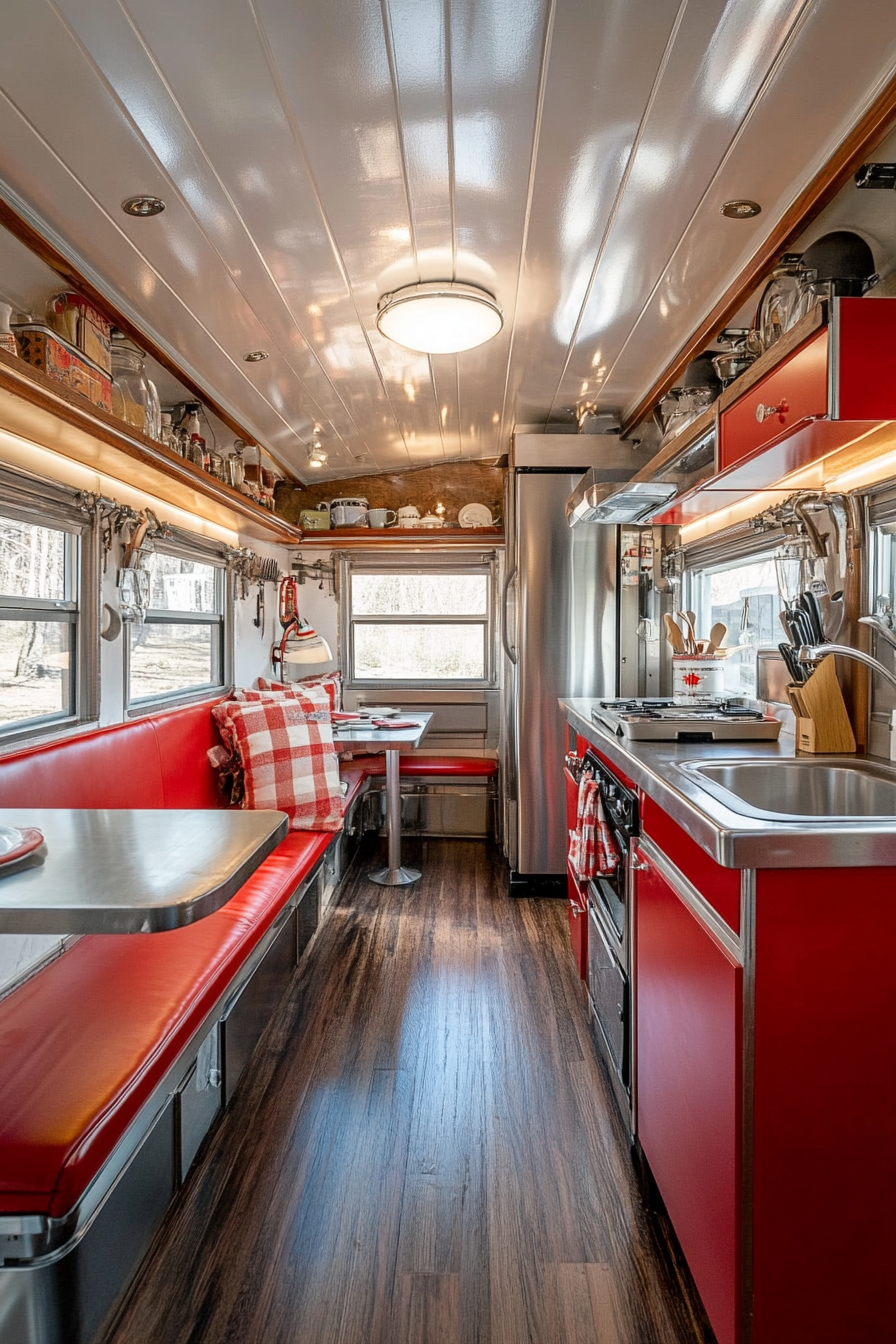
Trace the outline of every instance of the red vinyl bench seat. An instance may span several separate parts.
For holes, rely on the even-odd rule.
[[[413,777],[441,775],[452,777],[495,777],[499,768],[495,759],[467,756],[401,754],[400,759],[400,773],[402,777],[408,776]],[[357,756],[351,764],[356,765],[362,764],[369,775],[386,775],[385,755]]]
[[[4,1101],[0,1110],[0,1213],[44,1213],[60,1218],[78,1203],[138,1114],[224,994],[238,970],[266,933],[303,877],[309,873],[334,838],[328,833],[291,832],[231,901],[218,912],[182,930],[148,935],[90,935],[0,1003],[0,1076]]]
[[[149,935],[89,935],[0,1002],[0,1214],[28,1213],[60,1218],[73,1209],[228,989],[295,890],[335,839],[332,833],[292,832],[222,910],[184,929]],[[218,739],[207,702],[13,753],[0,760],[0,806],[127,808],[211,808],[225,805],[205,753]],[[493,777],[498,763],[479,757],[410,755],[401,758],[401,774],[414,776]],[[385,774],[385,756],[371,755],[342,763],[342,777],[347,781],[346,808],[360,795],[369,777]]]

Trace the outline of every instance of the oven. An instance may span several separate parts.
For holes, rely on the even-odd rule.
[[[620,858],[619,865],[613,874],[596,874],[587,885],[588,930],[585,975],[593,1036],[624,1119],[631,1131],[632,1022],[630,985],[631,963],[631,919],[630,915],[632,843],[639,833],[639,811],[637,794],[623,783],[599,758],[588,751],[583,766],[592,771],[599,786],[605,817]]]

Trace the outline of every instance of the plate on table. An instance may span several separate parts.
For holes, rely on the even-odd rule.
[[[37,849],[44,842],[44,836],[38,828],[20,828],[5,826],[0,826],[0,864],[12,863]]]
[[[473,503],[461,507],[458,514],[458,521],[461,527],[468,528],[491,527],[493,523],[493,517],[489,508],[483,504]]]

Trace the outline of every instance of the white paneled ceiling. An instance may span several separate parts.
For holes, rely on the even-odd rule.
[[[622,415],[644,394],[896,69],[896,26],[890,0],[476,0],[8,0],[0,56],[0,192],[300,478],[315,423],[321,426],[334,475],[501,454],[514,424],[565,420],[583,398]],[[407,281],[456,277],[494,291],[507,319],[495,341],[457,356],[418,356],[386,341],[374,326],[378,295]],[[128,219],[119,203],[136,192],[160,195],[168,208],[154,219]],[[757,199],[764,211],[752,222],[724,220],[718,207],[732,196]],[[241,356],[259,347],[271,358],[249,366]]]

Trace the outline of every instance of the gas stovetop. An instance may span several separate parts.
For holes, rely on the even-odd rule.
[[[617,736],[635,740],[676,740],[684,742],[706,742],[719,740],[758,739],[775,740],[780,732],[780,721],[748,708],[719,699],[680,704],[669,698],[638,698],[600,701],[591,711],[592,718]]]

